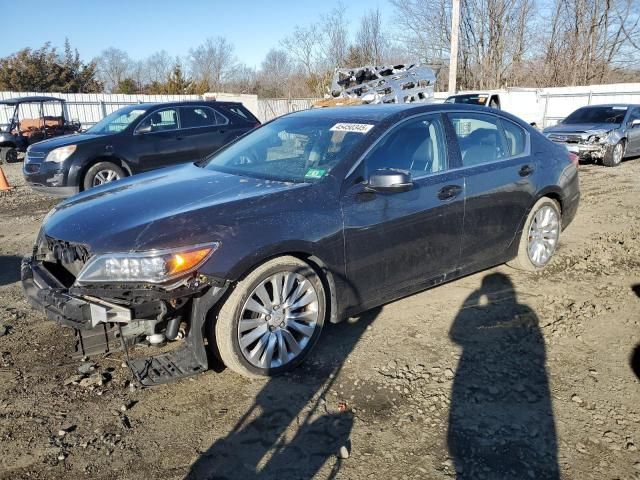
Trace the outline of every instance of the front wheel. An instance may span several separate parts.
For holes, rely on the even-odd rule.
[[[327,306],[325,290],[321,279],[309,265],[297,258],[286,256],[271,260],[258,267],[236,284],[219,311],[214,328],[210,328],[209,344],[217,347],[217,353],[228,368],[246,377],[257,377],[272,376],[291,370],[301,363],[311,350],[319,337],[323,327]]]
[[[624,139],[612,146],[608,147],[603,158],[603,165],[610,167],[614,167],[620,165],[624,156],[625,144]]]
[[[87,171],[84,177],[83,186],[85,190],[124,178],[126,175],[120,167],[110,162],[98,162]]]
[[[561,230],[561,218],[560,207],[556,201],[544,196],[535,203],[528,216],[521,235],[517,257],[508,263],[508,265],[521,270],[532,271],[539,271],[548,264],[556,250]]]

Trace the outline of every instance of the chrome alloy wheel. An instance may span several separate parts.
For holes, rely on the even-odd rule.
[[[243,307],[238,325],[238,340],[243,356],[253,365],[259,368],[274,368],[279,367],[293,360],[303,351],[318,327],[318,294],[312,283],[302,275],[292,272],[282,272],[271,275],[261,282],[252,292]]]
[[[120,175],[115,171],[109,169],[105,169],[97,172],[94,177],[92,184],[94,187],[115,181],[120,179]]]
[[[624,146],[622,142],[620,142],[615,145],[613,153],[613,158],[614,164],[618,164],[622,161],[623,153]]]
[[[549,206],[543,206],[535,215],[529,228],[528,237],[528,252],[529,258],[534,265],[538,267],[543,267],[550,259],[556,248],[559,237],[560,227],[559,216],[555,209]]]

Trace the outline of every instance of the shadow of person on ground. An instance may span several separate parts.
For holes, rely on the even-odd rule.
[[[484,277],[481,287],[470,294],[462,306],[450,330],[450,338],[463,348],[454,379],[448,429],[448,447],[454,462],[458,479],[559,479],[556,433],[545,363],[545,346],[537,316],[531,308],[518,302],[514,287],[508,276],[500,273],[493,273]]]
[[[0,286],[10,284],[19,281],[20,279],[21,258],[17,256],[8,256],[0,255]]]
[[[640,343],[634,349],[631,355],[630,360],[630,365],[636,377],[640,380]],[[633,291],[640,299],[640,284],[636,284],[631,287]]]
[[[371,324],[379,314],[381,307],[364,313],[354,321],[331,325],[324,331],[316,350],[308,361],[291,374],[269,379],[257,396],[254,403],[227,436],[215,442],[192,466],[186,478],[191,480],[272,479],[312,479],[326,462],[330,462],[331,468],[328,478],[334,478],[341,466],[341,460],[337,455],[343,445],[349,448],[349,438],[353,423],[353,415],[348,411],[338,412],[333,396],[325,403],[325,398],[337,378],[343,363],[360,339],[367,326]]]

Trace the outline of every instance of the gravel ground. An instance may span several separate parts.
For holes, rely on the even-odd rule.
[[[533,275],[497,267],[387,305],[348,322],[328,327],[310,360],[292,374],[267,381],[250,381],[225,370],[213,371],[169,385],[141,390],[131,385],[121,355],[111,355],[84,363],[69,359],[74,335],[29,309],[18,282],[19,258],[28,253],[42,218],[56,201],[32,193],[22,182],[19,163],[2,166],[15,190],[0,198],[0,478],[86,478],[97,479],[182,478],[241,479],[263,478],[416,479],[640,479],[640,385],[630,366],[631,353],[640,342],[640,300],[631,288],[640,282],[640,159],[612,168],[589,165],[580,167],[583,198],[578,216],[562,236],[560,248],[546,272]]]

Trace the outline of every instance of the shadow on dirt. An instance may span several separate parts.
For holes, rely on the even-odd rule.
[[[545,346],[537,315],[531,308],[518,302],[514,286],[507,275],[492,273],[484,277],[481,287],[470,294],[462,306],[450,330],[450,338],[463,348],[453,385],[449,418],[448,445],[459,479],[502,479],[513,478],[560,479],[556,434],[545,364]]]
[[[314,362],[305,364],[291,374],[270,379],[256,397],[255,402],[226,437],[215,442],[192,466],[186,478],[218,480],[229,479],[312,479],[326,462],[332,465],[328,478],[334,478],[340,470],[341,460],[337,455],[343,445],[349,449],[349,438],[353,423],[353,415],[349,412],[328,412],[324,399],[335,382],[344,361],[360,339],[367,326],[371,324],[379,314],[381,307],[364,313],[354,321],[327,326],[322,338],[310,360]]]
[[[630,365],[634,373],[639,380],[640,378],[640,343],[634,349],[631,355],[630,360]],[[640,284],[636,284],[631,287],[633,291],[640,299]]]
[[[10,284],[16,282],[20,280],[20,274],[21,258],[17,256],[6,256],[0,255],[0,286]]]

